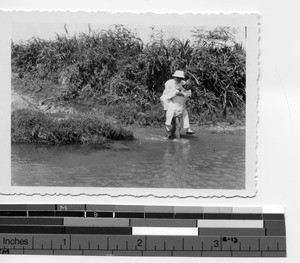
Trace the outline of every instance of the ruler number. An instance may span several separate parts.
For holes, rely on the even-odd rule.
[[[219,240],[214,240],[214,247],[219,247]]]
[[[238,238],[236,237],[223,237],[222,240],[223,242],[227,242],[238,243]]]
[[[63,241],[63,245],[66,246],[66,239],[64,237]]]
[[[137,246],[139,247],[143,246],[142,243],[142,239],[138,239],[137,242],[138,243]]]
[[[98,217],[98,213],[96,212],[94,212],[94,217]]]

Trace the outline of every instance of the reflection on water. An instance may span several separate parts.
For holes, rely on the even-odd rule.
[[[25,186],[82,186],[105,187],[133,187],[176,188],[217,189],[243,189],[245,185],[245,134],[234,134],[214,133],[207,131],[200,131],[194,136],[172,141],[165,138],[163,129],[140,129],[136,133],[137,140],[130,142],[117,142],[105,149],[101,149],[82,145],[60,146],[39,146],[24,144],[12,145],[12,185]]]

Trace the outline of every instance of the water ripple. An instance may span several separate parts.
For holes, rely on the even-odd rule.
[[[95,149],[91,147],[78,145],[53,147],[54,146],[12,145],[12,185],[41,186],[82,186],[105,187],[133,187],[176,188],[217,189],[240,189],[245,187],[245,134],[215,134],[205,131],[193,137],[172,141],[166,139],[162,129],[143,129],[137,135],[137,140],[130,142],[117,142],[108,149]]]

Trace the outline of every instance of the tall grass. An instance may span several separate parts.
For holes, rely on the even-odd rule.
[[[245,83],[246,74],[245,51],[242,45],[235,42],[233,35],[234,29],[227,27],[221,27],[208,31],[199,28],[195,29],[193,38],[188,40],[182,40],[174,38],[167,39],[162,31],[153,30],[149,42],[145,43],[132,31],[121,25],[116,25],[107,30],[94,31],[89,28],[88,32],[70,36],[67,30],[65,35],[58,35],[52,40],[45,40],[35,37],[26,42],[12,43],[12,68],[25,87],[28,81],[33,81],[39,90],[38,94],[55,94],[54,100],[68,104],[81,105],[86,109],[91,109],[97,107],[107,107],[107,112],[111,111],[123,123],[138,123],[142,125],[155,125],[163,119],[163,111],[159,110],[159,98],[163,91],[165,81],[169,79],[175,70],[182,69],[186,71],[188,77],[194,81],[193,96],[188,105],[188,109],[193,120],[200,122],[211,121],[216,118],[225,120],[228,118],[245,119],[243,114],[246,100]],[[41,83],[53,83],[47,87]],[[50,93],[49,86],[54,87]]]

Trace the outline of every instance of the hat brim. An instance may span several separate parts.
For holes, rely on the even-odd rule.
[[[184,79],[185,77],[184,76],[172,75],[174,77]]]

